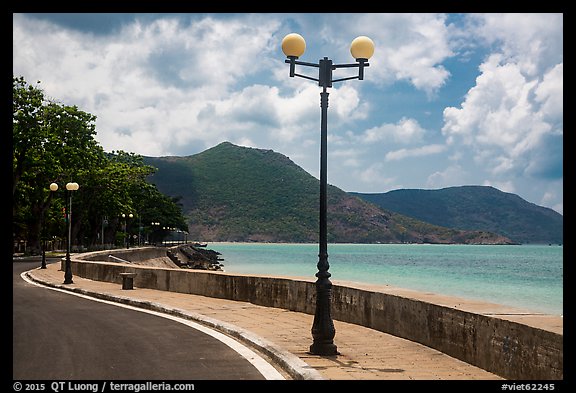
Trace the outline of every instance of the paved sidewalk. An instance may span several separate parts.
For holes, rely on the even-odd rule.
[[[307,350],[312,342],[311,329],[313,319],[312,315],[275,308],[265,307],[243,302],[156,290],[137,288],[133,290],[122,290],[119,284],[96,281],[74,276],[74,284],[62,285],[64,273],[60,270],[60,263],[47,265],[47,269],[36,269],[27,273],[28,277],[37,282],[114,301],[166,312],[200,322],[230,335],[251,346],[265,355],[295,379],[366,380],[495,380],[501,377],[459,360],[426,346],[358,325],[338,321],[334,321],[336,332],[334,341],[341,355],[334,357],[326,357],[308,354]]]

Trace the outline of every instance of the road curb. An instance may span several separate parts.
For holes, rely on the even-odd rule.
[[[324,380],[320,373],[295,355],[264,339],[247,330],[232,324],[225,322],[196,313],[177,308],[170,308],[158,303],[147,301],[133,299],[129,297],[112,295],[88,290],[76,287],[71,287],[42,280],[30,273],[34,270],[24,273],[27,278],[39,284],[66,291],[73,292],[98,299],[105,300],[163,313],[193,321],[201,324],[233,337],[265,354],[269,357],[283,370],[296,380]]]

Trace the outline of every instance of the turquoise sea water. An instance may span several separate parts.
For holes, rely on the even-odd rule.
[[[477,245],[351,244],[328,244],[331,279],[374,284],[381,284],[485,301],[521,308],[532,311],[559,315],[563,313],[563,247],[542,245],[505,245],[499,246]],[[314,244],[223,243],[210,243],[209,248],[222,253],[225,272],[308,277],[315,279],[318,259],[318,245]]]

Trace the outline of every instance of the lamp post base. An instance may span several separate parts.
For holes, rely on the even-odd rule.
[[[46,266],[46,261],[45,250],[43,246],[42,252],[41,269],[44,269],[48,268]]]
[[[331,343],[325,343],[319,342],[321,343],[314,343],[310,346],[309,351],[309,353],[314,355],[329,356],[335,356],[340,354],[337,350],[337,346],[335,344]]]
[[[73,280],[72,279],[73,275],[71,269],[71,262],[69,253],[68,252],[66,256],[65,267],[65,273],[64,277],[65,279],[63,283],[64,284],[73,284]]]
[[[320,253],[320,260],[318,265],[320,271],[315,275],[319,278],[316,283],[316,307],[313,324],[311,331],[313,339],[313,342],[309,350],[309,354],[328,356],[332,356],[339,355],[337,348],[333,341],[335,334],[335,330],[331,314],[332,284],[328,278],[330,275],[328,271],[327,253]]]

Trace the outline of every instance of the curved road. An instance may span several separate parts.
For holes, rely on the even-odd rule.
[[[21,273],[39,266],[39,261],[27,262],[14,260],[13,265],[13,380],[41,379],[46,380],[92,379],[129,380],[258,380],[265,379],[255,366],[228,346],[211,336],[177,322],[157,316],[86,299],[30,284],[20,277]]]

